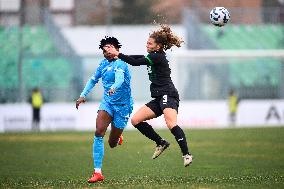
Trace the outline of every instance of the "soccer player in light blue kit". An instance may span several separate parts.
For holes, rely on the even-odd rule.
[[[94,138],[93,149],[94,171],[91,178],[87,182],[92,183],[104,180],[101,169],[104,155],[104,143],[103,138],[110,123],[111,125],[111,129],[108,142],[110,147],[113,148],[122,143],[123,138],[122,135],[123,130],[126,126],[133,108],[133,102],[131,94],[130,80],[131,78],[127,64],[123,61],[105,51],[104,48],[107,45],[113,45],[117,50],[122,46],[115,37],[106,37],[101,40],[99,48],[102,49],[105,58],[101,62],[95,73],[87,83],[79,98],[76,102],[76,107],[78,110],[79,104],[86,102],[85,98],[87,95],[99,80],[101,77],[104,89],[104,96],[99,107],[96,120],[96,130]]]

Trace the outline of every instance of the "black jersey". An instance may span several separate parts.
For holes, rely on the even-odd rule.
[[[171,72],[168,61],[164,52],[150,52],[146,57],[142,55],[136,55],[128,56],[120,53],[118,57],[129,64],[135,66],[146,65],[148,71],[149,79],[151,82],[150,89],[151,93],[151,97],[156,98],[164,95],[168,95],[176,98],[179,99],[179,95],[178,92],[173,83],[170,76]]]

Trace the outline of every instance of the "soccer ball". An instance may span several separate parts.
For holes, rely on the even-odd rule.
[[[230,19],[230,14],[228,10],[226,8],[222,7],[216,7],[212,9],[210,13],[210,18],[211,22],[213,25],[221,27],[225,25]]]

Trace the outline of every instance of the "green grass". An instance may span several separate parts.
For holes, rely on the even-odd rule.
[[[92,148],[93,132],[65,132],[43,133],[8,133],[0,134],[0,188],[121,188],[246,188],[284,188],[284,127],[276,128],[232,129],[198,130],[185,130],[194,158],[193,165],[184,169],[180,151],[173,137],[168,130],[159,130],[160,135],[171,142],[170,148],[156,160],[151,159],[154,147],[153,143],[136,131],[128,131],[124,132],[125,143],[121,146],[111,150],[105,142],[105,157],[103,167],[103,172],[106,179],[103,183],[89,184],[86,181],[91,174],[93,169],[92,156]],[[108,133],[105,140],[107,141]]]

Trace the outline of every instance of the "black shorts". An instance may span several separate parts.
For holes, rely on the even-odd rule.
[[[170,108],[175,109],[178,113],[179,101],[177,98],[166,95],[162,95],[164,96],[158,97],[156,98],[146,104],[146,106],[150,108],[155,114],[158,117],[162,115],[165,108]]]

